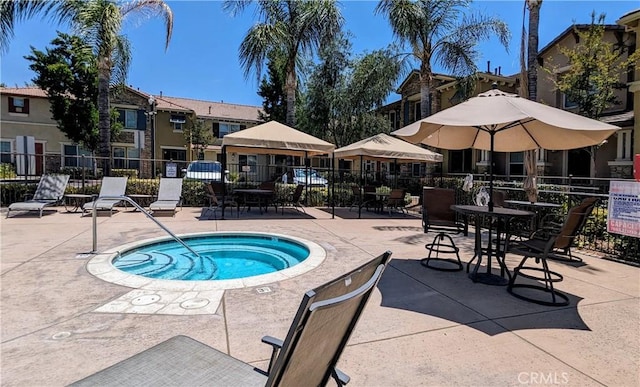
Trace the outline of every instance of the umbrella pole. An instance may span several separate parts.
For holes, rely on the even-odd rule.
[[[222,146],[222,170],[221,174],[222,186],[223,187],[222,192],[222,212],[221,210],[222,218],[220,219],[224,220],[225,218],[225,208],[226,206],[224,205],[226,198],[226,183],[225,179],[226,177],[225,172],[227,169],[227,153],[226,146]]]
[[[362,209],[361,203],[364,199],[363,188],[363,157],[361,154],[360,159],[360,180],[359,184],[360,192],[360,202],[358,205],[359,210],[358,211],[358,217],[360,220],[361,216],[361,207]]]
[[[494,135],[495,135],[494,131],[490,131],[490,139],[489,170],[490,174],[489,189],[489,199],[488,208],[491,213],[494,209],[493,194],[493,168],[494,146]]]
[[[332,219],[335,219],[335,200],[336,202],[335,193],[335,180],[336,182],[335,175],[335,155],[333,152],[332,157],[332,181],[331,188],[332,194],[331,192],[332,202]]]

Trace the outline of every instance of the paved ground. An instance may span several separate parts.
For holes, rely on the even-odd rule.
[[[264,367],[271,352],[259,339],[265,334],[284,337],[303,292],[389,249],[393,257],[338,366],[353,378],[349,386],[475,385],[480,386],[536,384],[640,386],[640,269],[586,255],[584,265],[551,264],[552,268],[565,274],[565,280],[557,286],[570,295],[571,305],[554,309],[525,302],[508,294],[504,288],[473,283],[463,272],[447,273],[426,269],[418,263],[425,254],[424,244],[431,238],[420,229],[420,221],[413,217],[364,214],[365,219],[332,219],[328,212],[310,208],[306,216],[287,210],[284,215],[251,213],[224,220],[200,220],[200,209],[185,208],[174,217],[161,217],[161,221],[175,233],[234,230],[275,232],[308,239],[321,245],[328,253],[322,265],[300,276],[266,284],[271,292],[258,292],[256,287],[225,290],[216,309],[197,314],[164,314],[146,310],[104,308],[108,304],[132,302],[137,298],[125,296],[139,290],[106,282],[87,272],[92,248],[91,218],[61,211],[38,218],[22,215],[1,220],[1,386],[64,386],[175,335],[188,335],[255,366]],[[98,253],[138,240],[163,236],[163,232],[140,213],[125,211],[110,217],[98,217]],[[472,237],[459,236],[457,242],[467,260],[471,255]],[[191,297],[182,289],[169,297]],[[519,260],[515,255],[507,258],[512,269]],[[340,216],[353,217],[353,212],[341,211]]]

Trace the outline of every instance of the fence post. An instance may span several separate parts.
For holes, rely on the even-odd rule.
[[[81,182],[82,192],[85,193],[85,180],[86,176],[85,159],[85,155],[81,155],[82,174],[82,180]]]

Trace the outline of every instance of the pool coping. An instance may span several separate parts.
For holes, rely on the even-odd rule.
[[[149,278],[124,272],[115,267],[112,262],[121,252],[130,250],[145,244],[154,243],[171,240],[171,237],[160,237],[147,239],[129,243],[107,250],[89,260],[86,265],[87,272],[104,281],[115,284],[138,289],[160,291],[208,291],[254,287],[293,278],[313,270],[323,262],[327,254],[324,248],[312,241],[292,236],[275,233],[246,232],[240,231],[215,231],[211,232],[190,233],[178,235],[178,237],[198,237],[212,235],[222,235],[271,236],[300,243],[309,248],[309,256],[302,262],[289,268],[272,273],[237,279],[203,281],[167,280]]]

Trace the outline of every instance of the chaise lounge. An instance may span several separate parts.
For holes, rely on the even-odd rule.
[[[116,197],[125,196],[127,181],[127,177],[103,177],[99,195],[95,200],[84,204],[82,208],[83,210],[83,215],[87,212],[91,212],[95,206],[95,210],[110,210],[110,216],[113,212],[113,207],[121,202],[123,200]]]
[[[11,211],[39,211],[39,218],[41,218],[43,211],[46,207],[53,206],[61,202],[70,176],[68,175],[43,175],[40,180],[33,196],[31,199],[20,202],[13,203],[9,205],[6,217],[8,218]]]
[[[157,200],[153,202],[149,205],[149,208],[154,214],[158,212],[169,212],[174,216],[178,205],[181,205],[182,199],[182,191],[183,179],[177,178],[161,178],[159,186]]]

